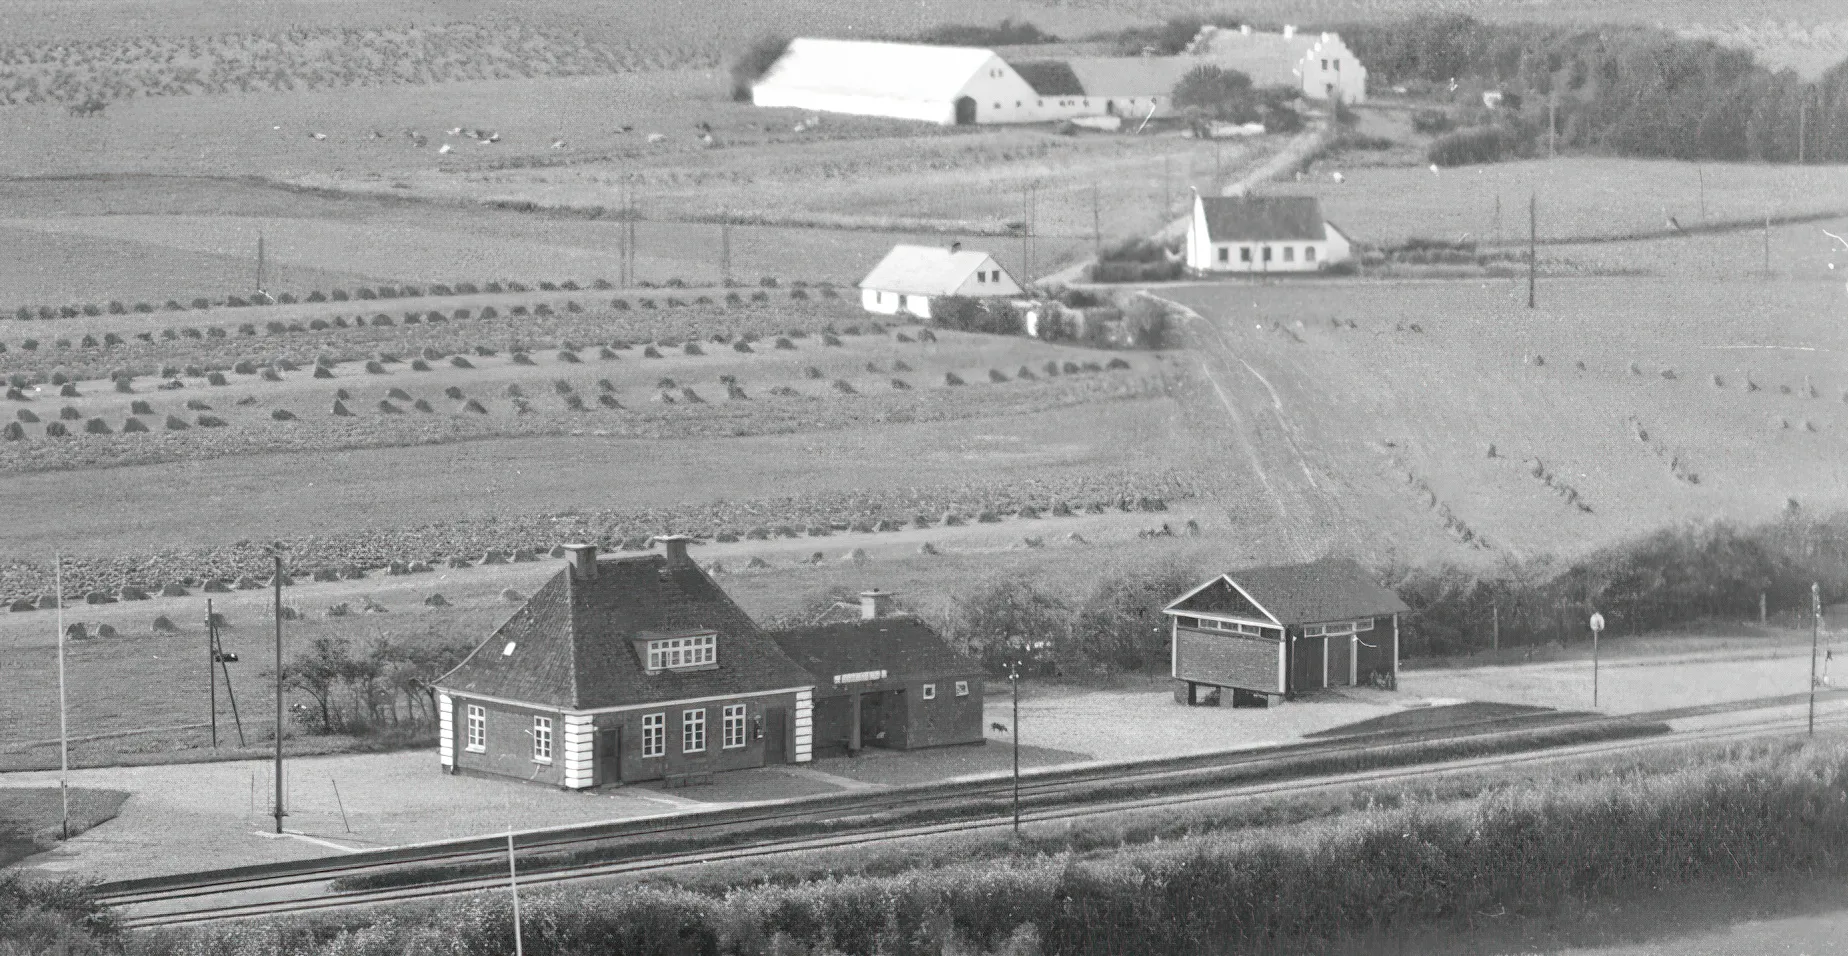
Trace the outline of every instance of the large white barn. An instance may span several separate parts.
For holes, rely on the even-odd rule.
[[[1290,25],[1280,33],[1256,32],[1245,26],[1235,30],[1206,26],[1184,52],[1191,57],[1248,75],[1258,87],[1286,86],[1299,91],[1307,98],[1315,100],[1339,99],[1350,104],[1365,102],[1367,87],[1367,70],[1337,33],[1300,34]]]
[[[1171,91],[1182,76],[1201,62],[1185,57],[1089,57],[1010,63],[989,49],[918,44],[804,38],[793,40],[784,56],[752,87],[754,105],[925,121],[946,125],[964,125],[1047,122],[1080,117],[1112,115],[1139,117],[1169,113]]]

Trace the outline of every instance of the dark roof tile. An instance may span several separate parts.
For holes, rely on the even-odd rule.
[[[821,625],[776,632],[770,634],[789,657],[808,670],[818,685],[831,685],[834,675],[885,669],[891,680],[902,681],[980,675],[980,663],[953,650],[931,627],[914,617],[894,616],[867,621]]]
[[[1260,241],[1319,241],[1327,238],[1323,216],[1318,200],[1313,197],[1287,196],[1239,196],[1235,197],[1202,197],[1209,240],[1215,242]]]

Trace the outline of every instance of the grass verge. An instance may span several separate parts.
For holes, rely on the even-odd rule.
[[[1176,795],[1234,783],[1250,784],[1523,751],[1667,733],[1665,725],[1619,722],[1555,727],[1504,734],[1387,744],[1355,752],[1287,758],[1260,765],[1237,765],[1197,774],[1180,781],[1100,781],[1080,794],[1066,791],[1045,795],[1023,794],[1022,808],[1041,809],[1110,800],[1129,800],[1160,795]],[[768,825],[741,824],[691,832],[623,838],[563,852],[532,854],[521,861],[524,872],[537,872],[772,841],[994,818],[1009,811],[1012,799],[1003,792],[962,803],[860,812],[828,819],[802,819]],[[333,880],[331,888],[340,892],[356,892],[475,879],[499,873],[504,865],[493,860],[406,867]]]
[[[0,789],[0,867],[4,867],[51,848],[58,842],[63,809],[59,789],[53,788]],[[72,836],[115,818],[128,796],[125,792],[109,790],[75,789],[70,791]]]

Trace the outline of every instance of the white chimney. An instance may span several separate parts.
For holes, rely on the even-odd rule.
[[[1287,39],[1292,38],[1295,36],[1296,29],[1294,25],[1283,25],[1283,37]]]
[[[598,549],[595,544],[580,544],[564,544],[565,555],[574,579],[584,581],[594,581],[597,577],[597,559]]]
[[[861,619],[868,621],[889,616],[895,594],[875,589],[860,593],[861,605]]]
[[[655,539],[663,544],[666,554],[666,562],[669,567],[677,567],[689,564],[687,547],[692,538],[686,535],[674,534],[659,537]]]

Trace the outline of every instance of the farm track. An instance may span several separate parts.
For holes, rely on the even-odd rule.
[[[1571,727],[1600,728],[1618,733],[1647,734],[1650,725],[1676,717],[1732,712],[1793,703],[1789,698],[1643,713],[1620,718],[1550,714],[1494,719],[1430,731],[1391,731],[1261,750],[1210,754],[1037,774],[1021,782],[1022,823],[1041,822],[1236,797],[1275,795],[1337,785],[1377,782],[1621,752],[1645,746],[1722,741],[1782,731],[1802,724],[1777,718],[1696,731],[1551,747],[1540,750],[1351,772],[1289,774],[1290,764],[1375,752],[1384,747],[1477,740],[1515,743],[1523,733]],[[639,859],[593,862],[525,874],[523,883],[552,883],[664,870],[687,864],[859,845],[1009,825],[1011,816],[995,811],[1011,793],[1011,780],[991,778],[789,801],[682,816],[553,829],[513,835],[521,851],[580,851],[614,839],[724,838],[739,828],[800,824],[878,827],[883,812],[975,810],[976,817],[879,830],[772,837]],[[503,836],[352,854],[345,857],[105,884],[99,898],[117,908],[156,908],[154,912],[126,912],[125,925],[138,928],[407,901],[477,891],[499,885],[499,877],[452,877],[421,884],[334,893],[330,881],[411,864],[462,864],[494,860],[506,852]],[[1279,771],[1284,780],[1213,781],[1211,776],[1238,768]],[[1084,798],[1101,787],[1136,789],[1132,795],[1092,802]],[[271,898],[226,902],[215,898],[252,892]],[[210,902],[208,906],[159,909],[159,903]],[[310,888],[310,894],[276,898],[277,890]],[[1830,726],[1848,719],[1839,716],[1824,719]],[[1150,790],[1186,791],[1149,795]]]

